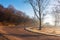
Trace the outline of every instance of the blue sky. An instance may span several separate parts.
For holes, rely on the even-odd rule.
[[[34,15],[34,14],[33,10],[30,4],[28,3],[24,3],[24,1],[22,0],[0,0],[0,4],[1,4],[5,7],[9,7],[7,6],[12,5],[18,10],[25,12],[26,14],[27,15],[31,17],[35,16]],[[57,3],[53,1],[56,1],[54,0],[49,0],[50,4],[48,5],[44,11],[45,14],[46,11],[51,12],[52,5]],[[47,15],[48,18],[46,19],[44,20],[47,21],[47,19],[50,19],[48,21],[51,22],[52,25],[52,17],[51,17]],[[46,4],[45,1],[44,4]],[[47,2],[47,4],[48,4],[48,3]]]
[[[9,7],[7,6],[12,5],[18,10],[25,12],[26,14],[27,15],[31,17],[35,15],[34,14],[32,8],[28,3],[24,3],[24,1],[22,0],[0,0],[0,4],[1,4],[5,7]]]
[[[1,4],[5,7],[9,7],[7,6],[12,5],[18,10],[25,12],[26,14],[27,15],[31,17],[35,16],[34,15],[33,9],[32,8],[30,4],[29,3],[25,3],[23,2],[27,0],[0,0],[0,4]],[[48,0],[44,0],[44,4],[43,2],[44,8],[46,4],[45,2]],[[48,3],[47,2],[47,4],[48,4]],[[43,8],[42,7],[42,9],[43,9]]]

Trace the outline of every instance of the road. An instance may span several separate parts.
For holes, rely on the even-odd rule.
[[[2,40],[6,40],[7,39],[7,40],[60,40],[60,37],[57,36],[48,36],[48,35],[43,35],[43,34],[36,34],[36,33],[28,32],[28,31],[24,30],[24,27],[20,27],[19,29],[18,27],[14,27],[13,28],[11,27],[10,29],[9,27],[4,27],[0,29],[3,31],[2,34],[0,35],[1,37],[0,37],[0,40],[1,40],[1,37],[3,38]],[[3,36],[2,36],[3,35]],[[5,39],[4,39],[5,38]]]

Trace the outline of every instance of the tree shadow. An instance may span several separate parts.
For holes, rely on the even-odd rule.
[[[3,35],[5,34],[0,33],[0,40],[10,40],[8,38]]]
[[[42,35],[37,35],[25,34],[3,34],[6,35],[10,35],[18,37],[38,37]]]

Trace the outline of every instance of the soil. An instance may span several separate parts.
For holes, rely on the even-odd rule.
[[[56,36],[52,36],[48,35],[38,34],[26,31],[25,29],[24,31],[24,27],[16,27],[18,26],[12,28],[6,27],[2,27],[1,29],[2,31],[0,33],[1,33],[0,38],[0,40],[60,40],[60,37]]]

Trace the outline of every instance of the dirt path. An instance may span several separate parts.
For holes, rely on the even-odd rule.
[[[6,32],[4,35],[4,36],[10,40],[60,40],[60,37],[55,36],[51,36],[43,35],[42,34],[38,35],[34,33],[29,32],[23,29],[25,28],[21,27],[23,28],[10,28],[6,27],[8,28],[2,28],[2,30]]]

